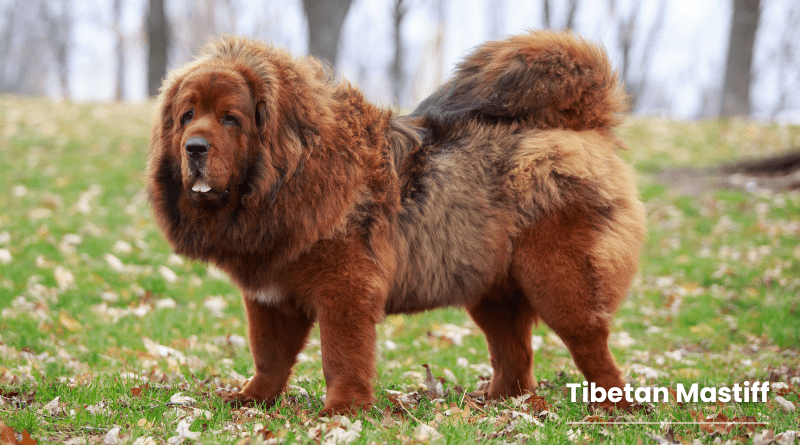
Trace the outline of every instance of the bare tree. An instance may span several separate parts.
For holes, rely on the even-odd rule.
[[[328,61],[331,65],[335,66],[337,61],[339,41],[343,24],[353,0],[303,0],[304,11],[308,20],[309,54]]]
[[[564,26],[560,29],[573,29],[575,18],[579,4],[578,0],[568,0],[567,4],[567,9],[564,21]],[[543,29],[555,29],[555,28],[550,0],[542,0],[543,24]]]
[[[71,0],[61,0],[57,2],[46,2],[42,4],[42,10],[41,15],[43,22],[47,24],[48,34],[47,39],[54,57],[59,83],[61,97],[65,99],[70,99],[69,84],[69,60],[71,40],[70,35],[72,28],[72,18],[70,14],[71,9]]]
[[[401,28],[403,20],[408,10],[408,0],[394,0],[392,15],[394,36],[393,34],[394,54],[391,69],[392,91],[392,98],[399,103],[405,79],[403,67],[404,57],[404,50],[402,38],[402,32]]]
[[[197,53],[199,49],[215,36],[224,33],[236,33],[236,17],[239,17],[236,6],[232,0],[173,0],[173,11],[177,11],[173,21],[170,54],[173,58],[171,63],[178,65],[193,58]]]
[[[740,115],[745,116],[750,114],[750,102],[749,97],[752,74],[752,62],[755,37],[759,19],[759,0],[733,0],[733,13],[730,34],[720,112],[721,116],[731,116]]]
[[[567,15],[564,28],[567,29],[574,29],[574,23],[575,17],[578,7],[578,0],[569,0],[568,4],[568,8]]]
[[[770,59],[777,60],[778,99],[772,110],[771,115],[774,119],[782,111],[791,106],[800,106],[796,92],[800,86],[800,45],[800,5],[792,4],[786,16],[787,20],[778,46],[770,55]]]
[[[413,81],[409,84],[410,96],[414,104],[418,103],[442,85],[444,77],[444,51],[448,19],[447,14],[448,0],[436,0],[431,2],[420,2],[421,6],[427,6],[432,14],[436,24],[432,38],[425,45],[420,56],[415,60],[416,66],[413,77]]]
[[[124,34],[122,28],[121,20],[122,0],[113,0],[113,30],[116,40],[116,45],[115,49],[116,57],[115,100],[120,101],[124,100],[125,92],[125,64],[124,41]]]
[[[30,85],[31,79],[26,75],[34,69],[44,69],[41,59],[33,56],[33,52],[39,44],[37,36],[21,31],[27,29],[34,29],[36,4],[32,4],[23,0],[16,0],[5,5],[3,12],[3,25],[0,29],[2,33],[0,37],[0,91],[22,94],[29,93],[36,88]]]
[[[543,14],[543,29],[551,29],[552,27],[551,13],[550,4],[550,0],[542,0]]]
[[[448,0],[439,0],[435,2],[436,9],[435,12],[437,25],[433,48],[433,51],[435,55],[434,70],[434,80],[436,83],[436,88],[443,81],[444,73],[444,51],[447,21],[446,13]]]
[[[657,9],[653,23],[647,28],[642,27],[642,0],[634,1],[630,9],[626,11],[616,7],[614,0],[609,0],[610,12],[617,24],[617,41],[621,55],[621,75],[626,91],[632,99],[631,107],[635,109],[643,92],[647,86],[649,68],[652,57],[656,52],[655,46],[663,28],[667,4],[667,0],[658,0]],[[634,64],[637,76],[632,75]]]
[[[69,0],[52,1],[42,0],[16,0],[5,3],[2,8],[3,19],[0,23],[0,91],[34,95],[51,93],[51,75],[54,69],[58,80],[59,91],[63,98],[69,98],[69,74],[68,65],[70,44],[71,20]]]
[[[163,79],[166,76],[171,33],[164,6],[164,0],[148,0],[147,25],[148,47],[148,72],[147,83],[148,93],[151,97],[157,95]]]

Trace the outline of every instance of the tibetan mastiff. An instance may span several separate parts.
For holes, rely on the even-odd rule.
[[[644,212],[636,190],[632,170],[617,155],[623,145],[613,131],[626,107],[626,97],[603,49],[569,33],[532,32],[477,46],[460,64],[451,78],[407,116],[374,105],[346,81],[335,80],[328,68],[313,58],[296,59],[279,49],[245,38],[227,37],[212,43],[201,57],[170,73],[161,90],[151,137],[147,170],[148,194],[158,224],[175,252],[223,269],[243,293],[255,373],[241,391],[225,396],[235,403],[272,402],[282,393],[314,322],[319,323],[323,374],[328,389],[323,413],[352,413],[373,403],[376,327],[387,314],[412,313],[447,306],[463,306],[486,336],[493,372],[487,395],[494,397],[516,396],[538,387],[532,371],[531,325],[542,319],[564,342],[585,379],[607,389],[624,385],[623,376],[607,346],[611,318],[631,284],[645,231]]]

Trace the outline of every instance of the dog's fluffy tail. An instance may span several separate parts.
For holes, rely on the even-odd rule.
[[[419,105],[412,115],[425,118],[432,124],[446,125],[466,120],[478,119],[494,122],[517,122],[523,125],[538,128],[559,128],[577,130],[610,128],[621,121],[619,114],[627,110],[627,97],[619,82],[618,72],[614,70],[604,50],[599,46],[569,33],[558,33],[546,31],[534,31],[529,33],[487,43],[476,48],[458,67],[452,79]]]

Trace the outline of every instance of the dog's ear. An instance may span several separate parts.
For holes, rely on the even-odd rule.
[[[266,104],[264,100],[259,100],[256,105],[255,110],[255,120],[256,130],[259,135],[263,136],[266,132],[266,121],[267,117],[266,108]]]
[[[180,173],[180,161],[173,152],[171,147],[175,124],[173,103],[182,83],[182,76],[171,74],[164,82],[159,95],[151,132],[147,170],[147,187],[148,197],[154,209],[157,221],[163,230],[171,232],[175,230],[180,220],[180,215],[177,209],[178,196],[181,186]]]
[[[175,73],[171,73],[165,80],[158,97],[156,116],[151,137],[151,145],[155,140],[159,140],[166,144],[171,143],[170,139],[175,125],[175,118],[173,115],[173,104],[183,81],[183,76],[176,75]]]
[[[167,92],[170,94],[164,94],[160,101],[161,108],[160,113],[161,123],[164,131],[171,131],[174,125],[173,108],[173,101],[176,90],[171,92]]]

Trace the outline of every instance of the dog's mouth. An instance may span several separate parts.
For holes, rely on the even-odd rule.
[[[203,176],[198,176],[195,180],[191,190],[193,192],[201,194],[206,194],[212,191],[212,189],[209,184],[207,179]]]
[[[194,178],[189,180],[187,186],[187,191],[189,196],[194,204],[203,207],[217,207],[226,205],[229,199],[230,193],[227,189],[220,188],[216,189],[205,174],[200,173],[196,173]]]

